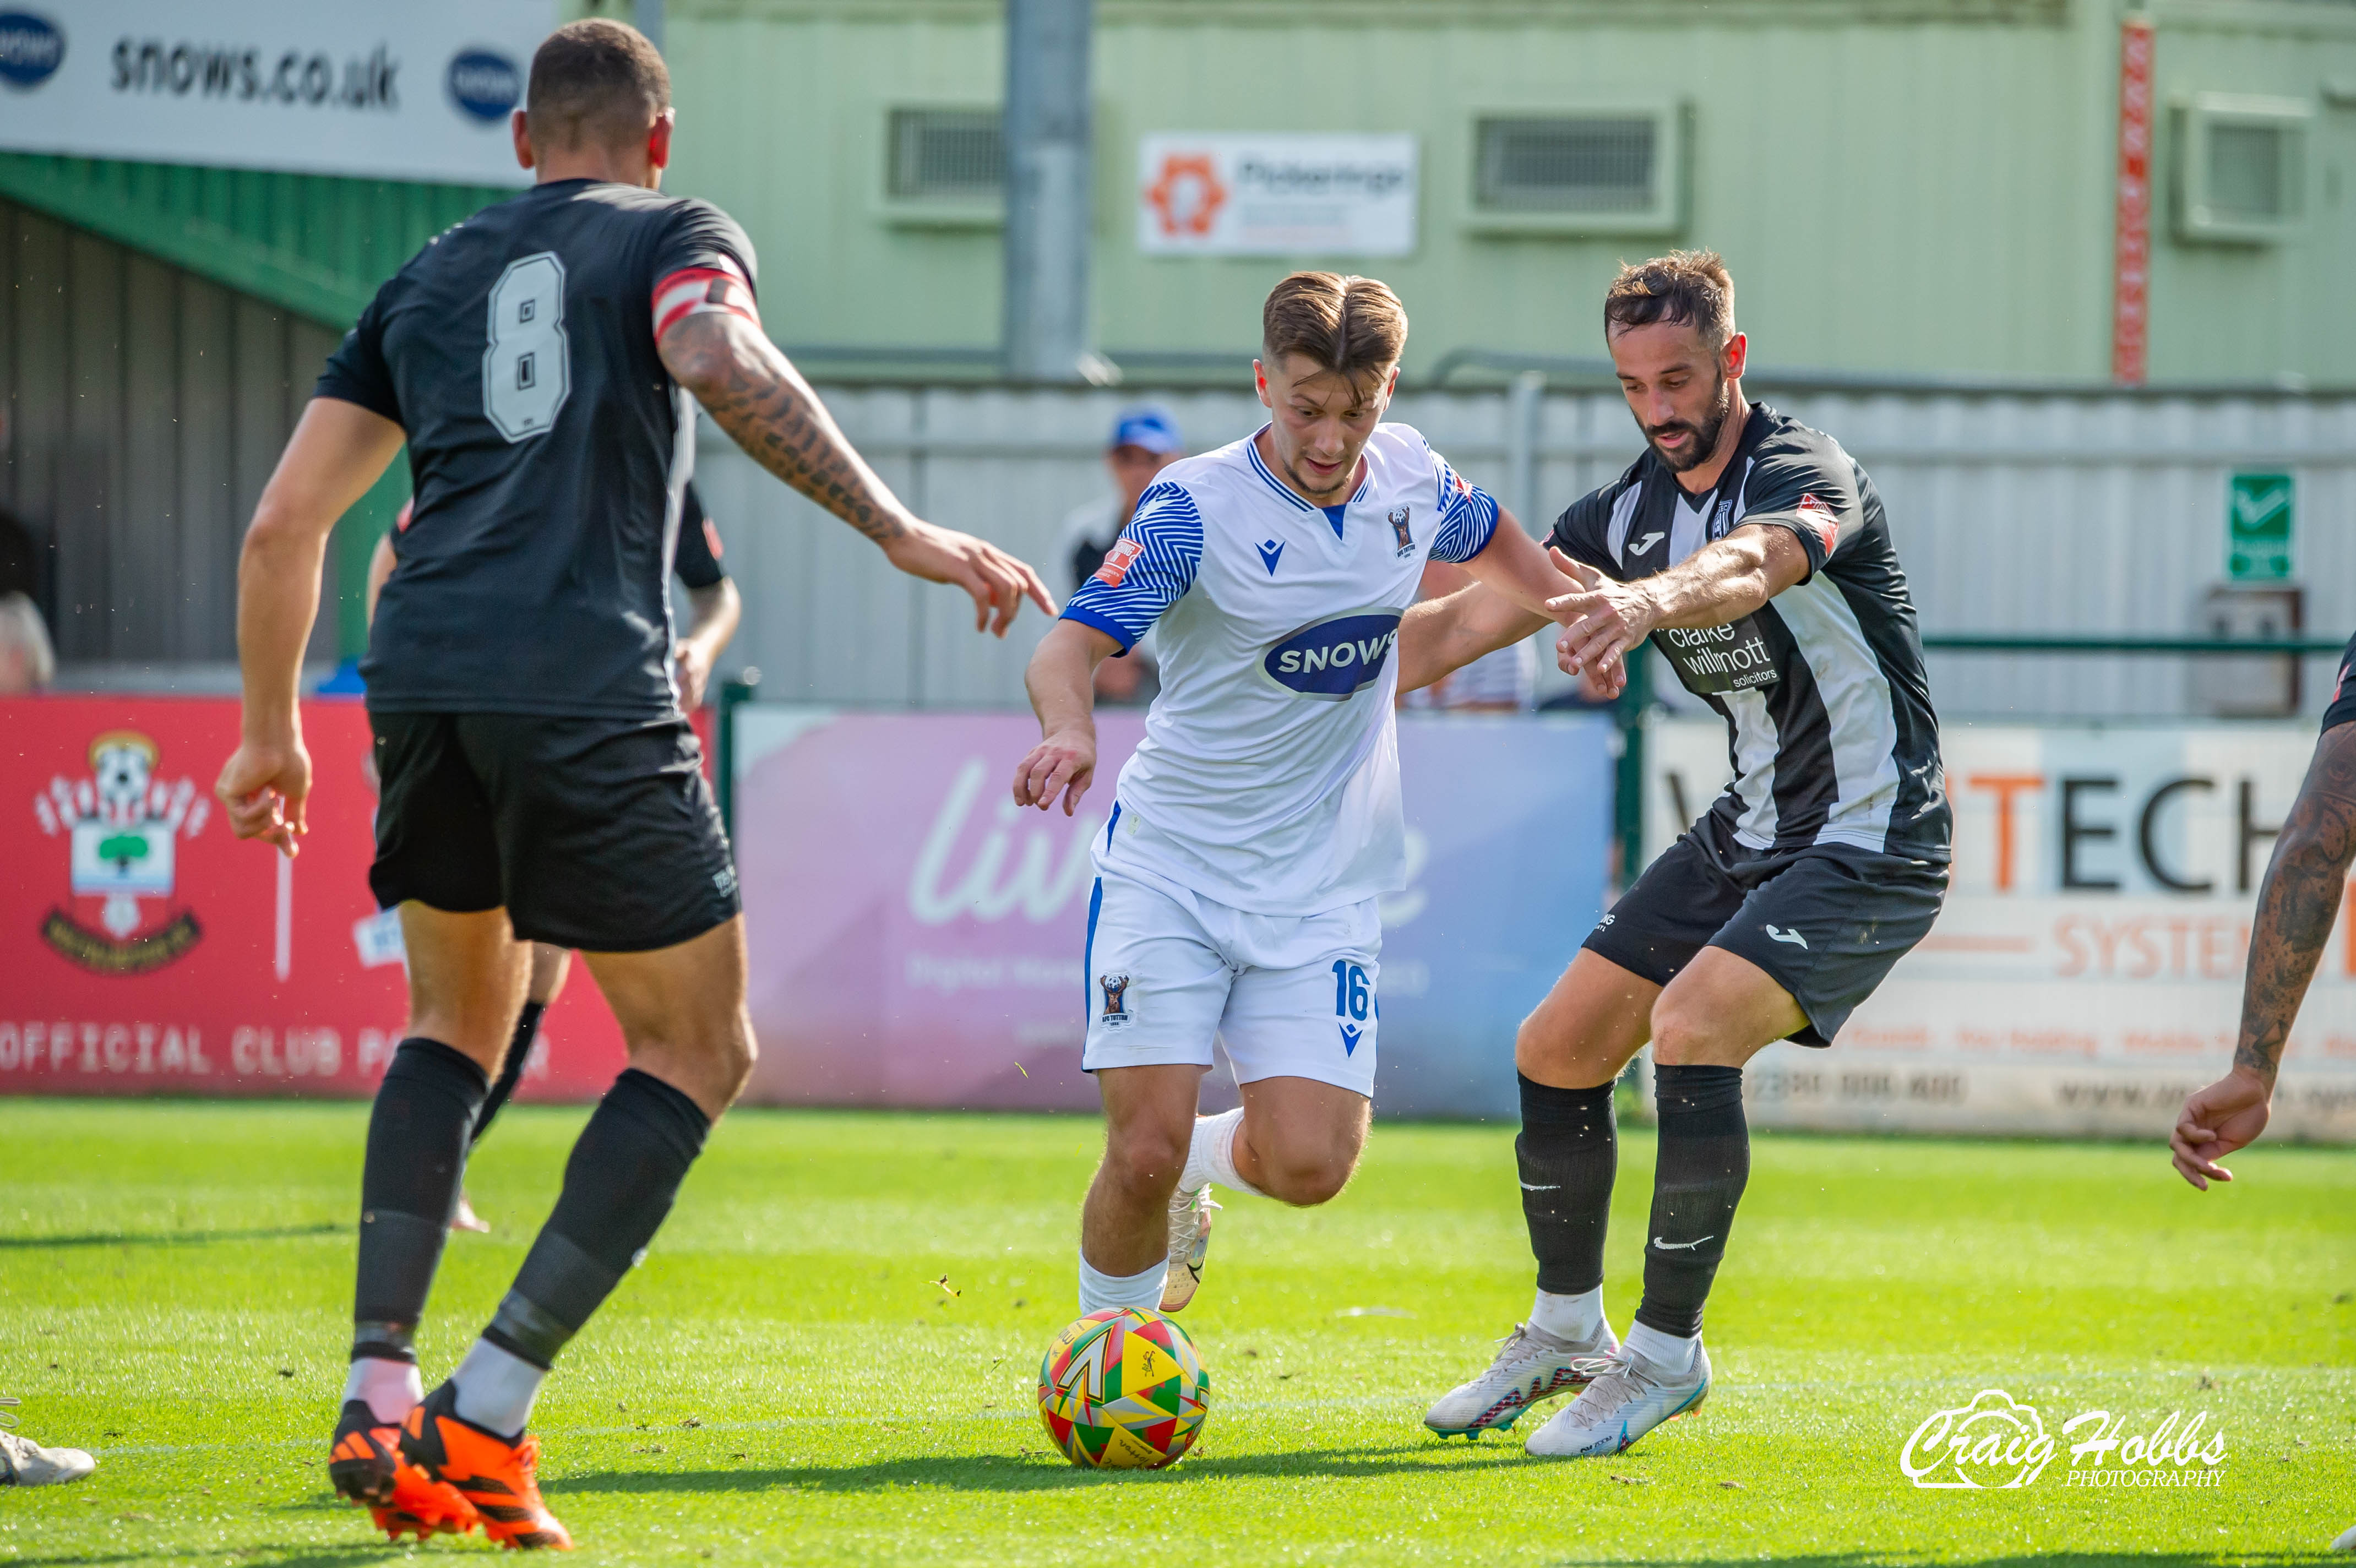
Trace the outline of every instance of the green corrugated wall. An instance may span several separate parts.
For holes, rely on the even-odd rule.
[[[514,194],[509,187],[441,185],[18,154],[0,154],[0,196],[340,332],[348,326],[379,286],[431,237],[483,207]],[[339,524],[336,535],[337,643],[342,656],[356,656],[365,645],[364,582],[368,555],[409,495],[407,464],[397,460],[383,478]]]

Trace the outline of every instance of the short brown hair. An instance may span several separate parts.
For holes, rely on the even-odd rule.
[[[1722,347],[1734,336],[1734,285],[1719,254],[1708,251],[1673,251],[1667,254],[1633,264],[1624,263],[1607,293],[1604,307],[1606,333],[1658,323],[1691,326],[1711,348]]]
[[[1263,308],[1263,354],[1270,364],[1289,354],[1298,354],[1356,384],[1367,375],[1386,371],[1400,358],[1408,330],[1408,317],[1400,301],[1387,285],[1375,279],[1318,272],[1300,272],[1284,278],[1269,295]]]
[[[615,20],[594,18],[570,23],[547,37],[533,57],[527,96],[528,126],[535,144],[561,149],[631,141],[641,135],[671,103],[668,69],[654,45],[634,27]]]

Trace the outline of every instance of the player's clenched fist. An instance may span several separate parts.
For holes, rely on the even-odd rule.
[[[1061,793],[1066,815],[1072,816],[1092,781],[1096,759],[1096,741],[1092,731],[1070,730],[1050,734],[1035,746],[1019,766],[1013,783],[1013,797],[1018,805],[1048,809]]]
[[[214,792],[225,808],[234,835],[241,839],[265,838],[291,858],[299,852],[296,837],[308,831],[305,814],[313,770],[306,750],[299,741],[267,744],[248,741],[225,763]]]

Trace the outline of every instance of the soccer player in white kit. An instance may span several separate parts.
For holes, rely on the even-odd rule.
[[[1578,589],[1490,496],[1465,482],[1408,425],[1385,422],[1408,324],[1392,291],[1374,280],[1303,272],[1282,280],[1265,304],[1257,388],[1272,418],[1254,436],[1163,469],[1098,572],[1076,592],[1033,656],[1025,678],[1044,737],[1017,769],[1016,803],[1072,812],[1094,778],[1092,675],[1099,661],[1126,653],[1156,623],[1162,687],[1098,839],[1085,953],[1088,1020],[1083,1066],[1097,1075],[1108,1121],[1107,1151],[1084,1208],[1079,1292],[1082,1313],[1119,1306],[1177,1311],[1195,1294],[1207,1241],[1212,1181],[1304,1207],[1333,1199],[1352,1174],[1369,1125],[1378,1031],[1378,897],[1406,881],[1391,649],[1428,558],[1462,563],[1478,580],[1535,613]],[[1195,1115],[1215,1035],[1225,1042],[1244,1104],[1219,1117]]]

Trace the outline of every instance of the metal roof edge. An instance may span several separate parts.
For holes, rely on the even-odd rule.
[[[196,217],[166,215],[76,175],[96,160],[34,154],[0,154],[0,196],[265,301],[338,332],[348,326],[367,303],[370,292],[355,292],[330,272],[289,261],[282,252]]]

